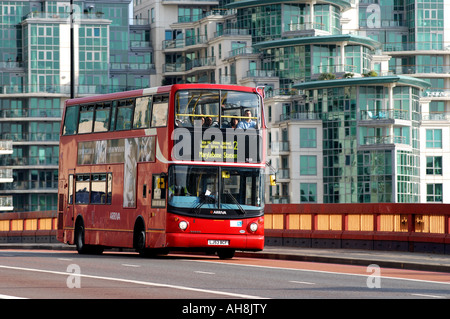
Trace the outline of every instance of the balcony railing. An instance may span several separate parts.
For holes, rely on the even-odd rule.
[[[372,110],[368,111],[363,109],[360,113],[360,119],[363,120],[386,120],[391,119],[410,120],[409,111],[405,110],[384,110],[376,111]]]
[[[280,168],[282,169],[278,169],[277,173],[276,171],[276,176],[277,180],[286,179],[290,179],[290,177],[289,168]]]
[[[450,113],[446,112],[434,112],[436,113],[431,112],[429,113],[423,113],[422,116],[422,120],[429,121],[450,121]]]
[[[0,154],[3,153],[8,152],[8,153],[13,151],[13,147],[12,140],[0,140]]]
[[[299,112],[298,112],[296,113],[291,113],[281,114],[280,117],[280,121],[296,120],[300,121],[305,120],[320,120],[323,118],[322,113]]]
[[[238,48],[231,51],[229,51],[229,55],[228,58],[235,57],[233,56],[249,55],[258,54],[260,53],[259,50],[253,47],[240,47],[242,48]]]
[[[207,37],[204,35],[199,35],[199,36],[183,38],[181,39],[168,40],[164,40],[162,45],[163,49],[171,49],[184,48],[184,47],[207,43]]]
[[[13,208],[13,197],[11,196],[0,196],[0,209],[3,210],[12,210]]]
[[[272,142],[271,145],[271,150],[273,155],[276,155],[283,152],[289,152],[290,148],[289,145],[289,141],[280,141],[278,142]]]
[[[278,76],[276,71],[274,70],[261,70],[253,69],[255,70],[251,70],[247,71],[247,77],[276,77]]]
[[[61,118],[61,110],[59,109],[42,110],[36,109],[10,109],[8,110],[0,110],[0,118],[14,118],[35,117],[48,117]]]
[[[364,141],[364,145],[369,145],[388,144],[407,144],[407,142],[406,137],[402,136],[367,136],[363,138]]]
[[[186,63],[186,70],[190,70],[194,68],[201,67],[214,66],[216,65],[216,61],[215,57],[208,57],[204,58],[200,58],[187,62]]]

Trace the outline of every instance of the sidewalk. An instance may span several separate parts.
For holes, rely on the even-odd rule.
[[[235,257],[244,257],[287,260],[313,262],[332,263],[365,266],[372,264],[387,268],[397,268],[415,270],[445,272],[450,273],[450,255],[392,251],[356,250],[350,249],[326,249],[304,248],[286,247],[266,246],[262,252],[245,252],[237,251]],[[59,250],[75,250],[75,247],[63,244],[54,243],[42,244],[25,243],[19,244],[0,244],[0,249],[14,249]]]
[[[409,252],[393,251],[359,250],[349,249],[334,249],[287,247],[266,246],[262,252],[237,252],[236,256],[260,258],[288,260],[329,263],[367,266],[371,264],[375,264],[381,267],[429,271],[446,272],[450,273],[450,255]]]

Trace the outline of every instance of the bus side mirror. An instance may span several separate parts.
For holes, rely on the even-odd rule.
[[[271,174],[270,177],[270,185],[272,186],[276,186],[276,176],[273,174]]]

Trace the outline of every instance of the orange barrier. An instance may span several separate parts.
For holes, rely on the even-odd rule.
[[[450,204],[414,204],[376,203],[374,204],[267,204],[265,212],[265,229],[266,243],[270,245],[277,245],[307,247],[346,248],[415,251],[446,253],[450,254]]]
[[[0,243],[49,243],[56,242],[57,219],[57,215],[55,211],[46,211],[42,212],[31,212],[9,213],[0,213]]]
[[[265,204],[265,229],[266,245],[324,248],[345,248],[391,250],[431,252],[450,254],[450,204],[422,204],[371,203],[367,204]],[[57,218],[57,213],[53,211],[42,212],[0,213],[0,243],[41,243],[56,242]]]

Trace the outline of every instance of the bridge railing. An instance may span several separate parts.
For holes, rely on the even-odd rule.
[[[450,253],[450,204],[380,204],[272,204],[266,205],[265,216],[265,229],[266,243],[270,245],[276,245],[308,247],[371,249],[390,250],[418,251]]]
[[[8,213],[0,213],[0,243],[51,243],[56,242],[57,220],[57,215],[56,211],[45,211],[41,212],[30,212]]]

